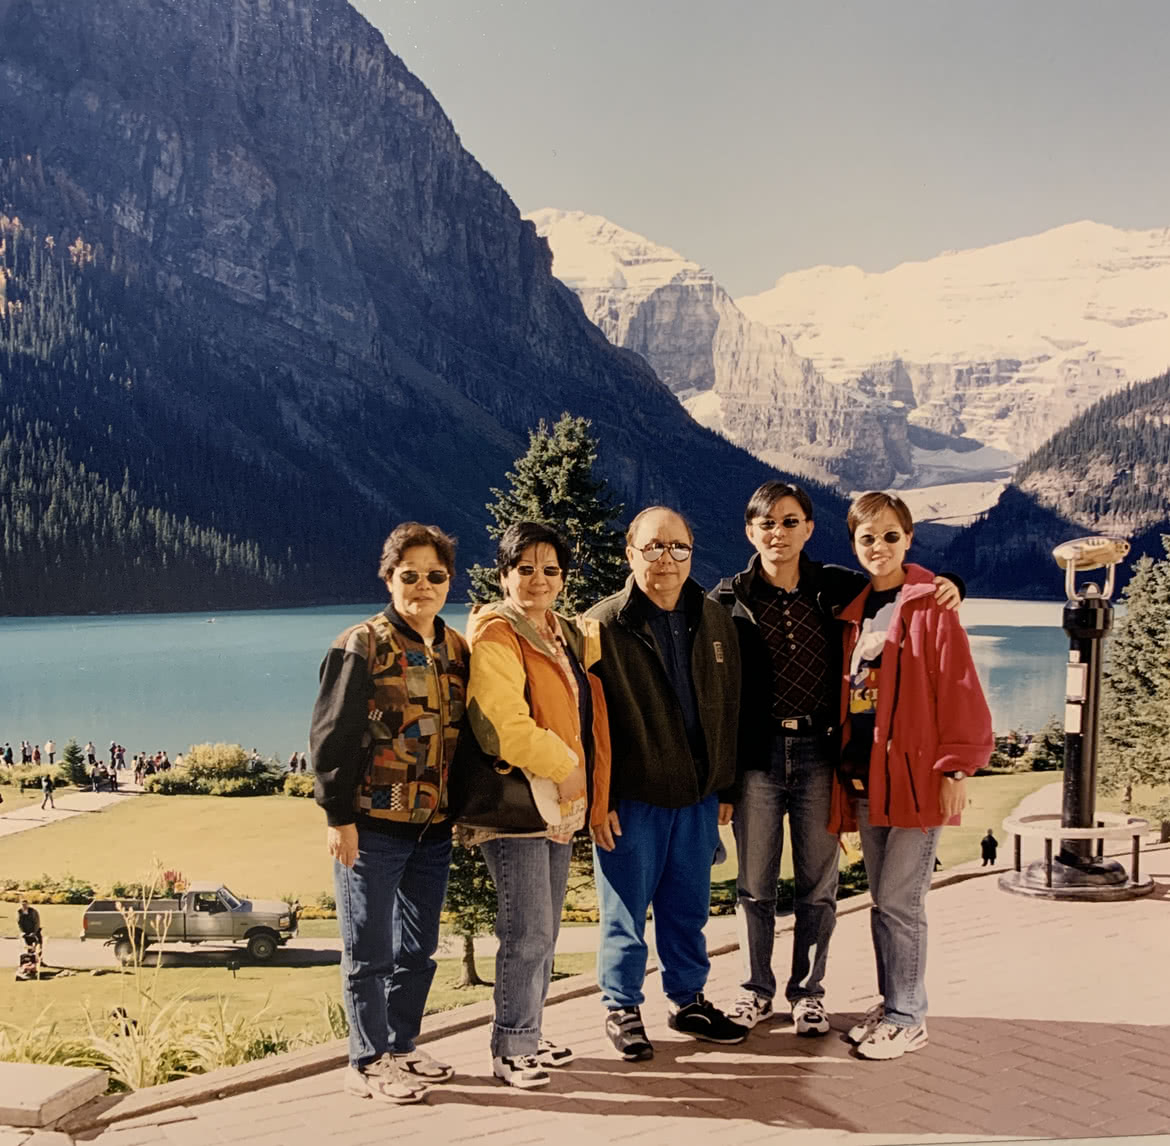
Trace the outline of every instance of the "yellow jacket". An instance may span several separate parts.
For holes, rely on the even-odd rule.
[[[609,809],[610,745],[606,706],[601,684],[589,668],[600,659],[600,627],[580,617],[576,623],[554,613],[569,652],[585,671],[592,703],[592,760],[586,750],[578,709],[570,682],[547,644],[522,614],[502,603],[474,606],[468,623],[467,638],[472,650],[467,709],[470,723],[482,750],[524,770],[533,786],[534,800],[553,828],[560,818],[551,811],[558,802],[555,786],[569,777],[579,760],[586,760],[589,801],[588,823],[604,823]]]

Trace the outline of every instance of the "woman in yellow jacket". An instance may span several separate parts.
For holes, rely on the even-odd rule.
[[[510,1085],[529,1090],[549,1083],[547,1069],[572,1061],[573,1052],[541,1038],[541,1016],[548,989],[567,882],[573,835],[588,824],[604,823],[607,817],[610,755],[606,708],[600,683],[589,670],[600,656],[600,633],[554,612],[552,607],[563,586],[571,554],[556,532],[534,522],[510,526],[500,539],[496,563],[504,601],[474,608],[467,634],[472,653],[467,705],[470,724],[483,750],[525,771],[547,829],[530,835],[506,835],[479,829],[464,834],[467,845],[479,845],[498,892],[496,934],[499,940],[494,990],[495,1016],[491,1038],[494,1075]]]

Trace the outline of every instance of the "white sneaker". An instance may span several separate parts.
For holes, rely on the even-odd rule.
[[[823,1035],[829,1032],[830,1024],[826,1015],[822,998],[807,996],[796,999],[791,1005],[792,1017],[796,1034],[800,1036],[810,1036]]]
[[[884,1020],[884,1002],[879,1002],[870,1008],[859,1023],[852,1026],[846,1034],[846,1038],[850,1043],[858,1044],[868,1037],[875,1027]]]
[[[351,1067],[347,1070],[344,1087],[347,1093],[363,1098],[369,1098],[394,1104],[407,1104],[421,1101],[426,1095],[426,1084],[415,1078],[404,1074],[394,1063],[390,1055],[386,1054],[363,1068]]]
[[[493,1070],[494,1076],[509,1085],[521,1089],[534,1089],[547,1085],[550,1081],[550,1076],[533,1055],[522,1056],[498,1056],[493,1059]]]
[[[575,1056],[571,1048],[560,1046],[542,1038],[539,1042],[537,1053],[534,1057],[540,1065],[554,1068],[564,1066],[573,1061]]]
[[[761,997],[750,991],[744,991],[736,999],[728,1016],[733,1022],[751,1029],[760,1022],[771,1017],[773,1013],[772,999]]]
[[[928,1039],[925,1022],[912,1027],[900,1027],[888,1020],[883,1020],[856,1046],[857,1054],[861,1057],[873,1060],[890,1060],[920,1049],[927,1045]]]
[[[430,1083],[446,1082],[455,1074],[453,1066],[435,1059],[425,1051],[417,1047],[411,1051],[403,1053],[392,1053],[391,1057],[400,1071],[423,1082]]]

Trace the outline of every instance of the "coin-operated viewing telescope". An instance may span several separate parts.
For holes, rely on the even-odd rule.
[[[1095,813],[1099,705],[1104,641],[1112,626],[1113,610],[1110,600],[1114,586],[1116,565],[1130,552],[1128,540],[1095,535],[1066,542],[1053,549],[1053,557],[1065,573],[1066,602],[1062,625],[1069,637],[1064,716],[1065,747],[1061,817],[1040,815],[1007,818],[1003,827],[1016,835],[1016,870],[1001,877],[1000,884],[1007,890],[1062,899],[1120,899],[1148,893],[1153,887],[1152,880],[1140,881],[1139,863],[1140,841],[1149,824],[1137,817]],[[1103,858],[1104,840],[1133,839],[1133,858],[1129,874],[1120,863]],[[1020,868],[1021,837],[1039,837],[1045,839],[1045,859]],[[1077,573],[1106,569],[1103,586],[1091,581],[1077,588]],[[1053,839],[1060,840],[1059,854],[1053,857]]]

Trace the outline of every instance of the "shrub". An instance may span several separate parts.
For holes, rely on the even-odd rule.
[[[40,789],[43,776],[48,775],[56,788],[68,785],[71,781],[67,768],[62,764],[51,765],[43,763],[39,765],[16,765],[11,768],[0,767],[0,785],[18,786],[23,779],[25,788]]]
[[[214,744],[204,743],[191,746],[184,758],[183,768],[192,776],[198,778],[208,777],[213,779],[245,775],[249,772],[248,761],[248,754],[243,747],[237,744],[218,743]]]
[[[283,783],[283,791],[286,796],[309,797],[314,796],[314,777],[308,773],[290,773],[285,776]]]
[[[31,904],[88,904],[95,896],[95,890],[90,883],[68,874],[60,878],[44,875],[21,880],[10,879],[0,880],[0,900],[16,902],[26,896]]]
[[[275,792],[277,785],[271,776],[264,773],[257,773],[250,775],[224,777],[212,780],[206,778],[197,782],[197,790],[204,794],[216,796],[240,796],[269,795]]]
[[[143,784],[144,791],[161,795],[173,795],[196,794],[198,789],[193,778],[185,768],[155,773],[145,777]]]

